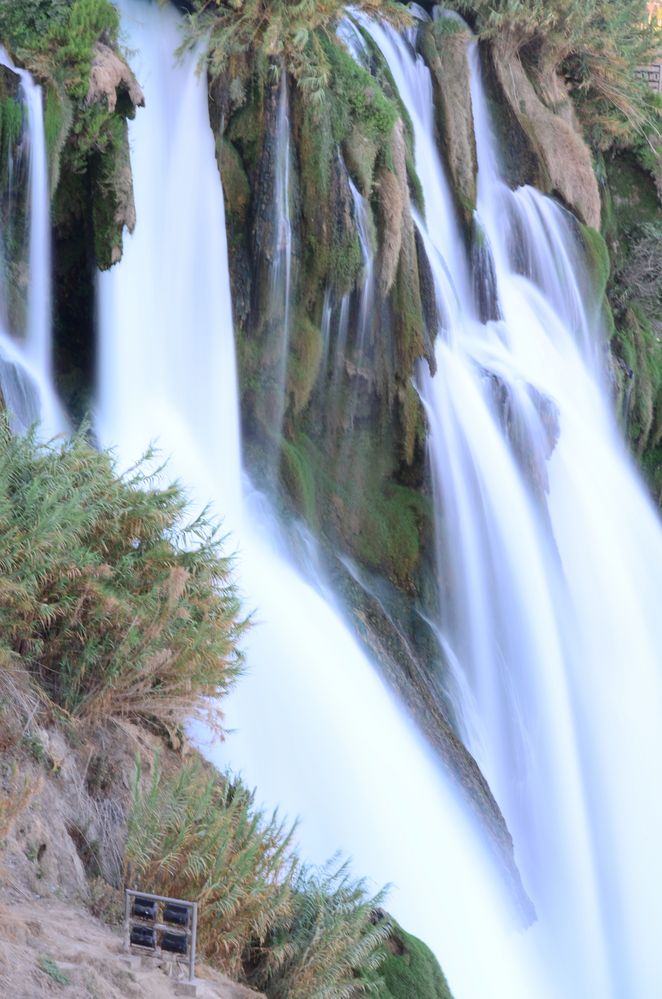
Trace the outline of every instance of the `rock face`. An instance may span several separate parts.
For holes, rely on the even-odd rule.
[[[477,163],[471,103],[469,69],[467,57],[467,45],[472,36],[468,28],[461,21],[445,17],[425,25],[421,33],[421,50],[432,74],[435,91],[435,98],[442,150],[450,172],[453,187],[466,219],[470,218],[476,202],[476,185]]]
[[[110,113],[114,112],[117,105],[118,95],[124,92],[134,108],[145,106],[144,94],[133,73],[127,64],[115,50],[102,42],[97,42],[95,48],[86,103],[91,104],[104,100],[107,102],[107,108]]]
[[[491,54],[493,69],[505,99],[538,158],[542,168],[542,184],[549,193],[556,193],[588,225],[595,229],[600,229],[601,213],[601,200],[590,151],[583,138],[564,84],[553,68],[547,68],[537,74],[537,91],[522,63],[517,38],[503,33],[492,43]]]
[[[118,263],[122,255],[122,238],[111,240],[109,257],[100,247],[106,242],[105,235],[108,230],[121,234],[124,227],[133,232],[136,221],[136,216],[130,155],[125,117],[132,117],[137,107],[144,107],[144,93],[129,66],[114,49],[100,41],[95,46],[86,105],[105,103],[109,116],[119,112],[123,119],[119,127],[121,138],[116,144],[116,153],[108,175],[103,177],[100,187],[101,198],[96,198],[93,208],[96,227],[104,238],[98,241],[97,253],[99,265],[103,268]]]

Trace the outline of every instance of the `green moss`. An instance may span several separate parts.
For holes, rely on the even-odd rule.
[[[618,156],[610,157],[607,162],[607,172],[612,211],[618,225],[619,221],[630,223],[653,221],[659,217],[660,205],[654,185],[650,177],[641,168],[632,154],[625,153]]]
[[[126,120],[118,115],[107,116],[102,111],[98,116],[105,133],[106,146],[104,154],[94,154],[89,164],[90,181],[92,190],[92,216],[95,259],[100,270],[107,269],[120,258],[123,238],[125,198],[130,196],[130,158],[128,140],[128,129]]]
[[[292,407],[295,416],[300,414],[308,404],[319,373],[322,350],[322,337],[318,326],[303,314],[299,313],[293,320],[290,341],[290,352],[288,360],[288,394],[292,401]]]
[[[376,993],[378,999],[436,999],[452,999],[452,995],[442,970],[436,958],[427,945],[417,938],[397,927],[388,949],[388,954],[379,971],[385,984]]]
[[[326,40],[325,45],[332,71],[330,110],[334,137],[338,144],[350,135],[352,124],[358,124],[364,134],[380,143],[387,143],[394,125],[400,114],[396,103],[385,96],[377,81],[363,68],[356,63],[342,45]]]
[[[252,187],[255,176],[258,172],[265,138],[266,115],[265,110],[269,76],[269,63],[262,51],[251,53],[251,58],[237,68],[237,77],[240,81],[241,91],[241,100],[229,108],[226,121],[218,123],[219,127],[224,124],[226,137],[237,150]],[[230,96],[233,84],[231,79],[226,86],[227,95]]]
[[[363,528],[357,540],[356,552],[367,567],[384,572],[398,584],[408,588],[412,585],[420,555],[420,518],[427,505],[419,493],[400,485],[386,483],[369,497],[375,502],[369,509],[362,502],[358,507],[362,515]]]
[[[410,377],[414,370],[416,363],[424,353],[425,349],[424,333],[425,329],[425,321],[420,291],[417,259],[407,260],[401,255],[392,295],[397,356],[397,369],[403,381]]]
[[[62,153],[70,130],[73,123],[73,110],[71,101],[64,92],[58,92],[53,85],[49,85],[46,90],[44,118],[44,126],[49,172],[51,195],[56,189],[60,178]]]
[[[220,143],[219,159],[227,208],[237,217],[238,221],[245,223],[250,203],[251,193],[250,186],[243,163],[238,151],[231,142],[224,138]]]
[[[282,439],[282,466],[281,473],[289,493],[299,511],[313,530],[318,528],[318,505],[316,464],[313,445],[305,435],[298,435],[295,441]]]
[[[375,167],[380,147],[376,139],[367,135],[358,124],[353,124],[349,133],[342,145],[343,155],[348,168],[358,188],[364,196],[370,197],[374,183]]]
[[[5,170],[11,152],[20,138],[22,133],[24,120],[24,111],[22,103],[12,96],[0,97],[0,169]]]
[[[578,222],[583,242],[586,251],[588,263],[597,299],[601,300],[605,294],[610,275],[611,265],[607,243],[601,233],[594,229]]]

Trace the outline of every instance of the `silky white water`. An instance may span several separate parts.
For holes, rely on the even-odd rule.
[[[17,160],[27,158],[27,179],[24,204],[14,210],[25,213],[27,249],[27,289],[25,305],[25,330],[11,328],[5,297],[6,290],[0,280],[0,386],[12,426],[15,430],[24,431],[33,424],[40,423],[40,435],[48,437],[66,428],[66,421],[52,385],[51,334],[51,281],[50,196],[44,125],[42,90],[27,71],[15,66],[5,51],[0,46],[0,62],[19,77],[24,120],[23,131],[16,154]],[[8,174],[18,186],[22,163],[8,163]]]
[[[277,330],[271,334],[276,340],[276,365],[275,406],[272,449],[273,457],[277,460],[286,402],[291,316],[293,250],[293,238],[290,201],[291,147],[291,132],[289,112],[289,98],[287,74],[281,69],[276,115],[276,123],[274,141],[274,166],[272,208],[272,219],[274,246],[270,249],[272,254],[270,318]]]
[[[322,861],[338,849],[353,856],[355,869],[379,884],[395,882],[390,907],[410,930],[421,935],[441,957],[457,999],[543,997],[548,993],[525,949],[526,941],[508,929],[511,919],[497,879],[484,857],[479,834],[461,808],[455,793],[357,645],[333,604],[304,580],[276,547],[277,532],[265,501],[247,485],[242,499],[238,406],[222,195],[209,125],[205,76],[196,76],[194,55],[176,66],[172,54],[179,41],[176,14],[140,0],[120,0],[124,30],[146,98],[146,108],[130,123],[137,215],[135,234],[126,237],[123,262],[98,278],[100,337],[97,430],[104,443],[117,445],[121,462],[128,463],[154,438],[171,458],[170,471],[186,484],[198,504],[212,498],[217,512],[225,516],[239,554],[238,572],[247,608],[256,607],[256,623],[247,643],[249,672],[227,704],[227,723],[236,730],[224,745],[207,746],[205,751],[222,766],[230,764],[259,788],[259,798],[303,819],[298,833],[306,859]]]
[[[444,639],[468,689],[458,715],[469,720],[464,734],[500,803],[514,837],[516,859],[540,919],[535,935],[545,957],[551,991],[558,996],[647,999],[662,988],[662,907],[660,903],[662,810],[657,792],[662,774],[660,651],[662,620],[655,607],[662,580],[662,535],[658,521],[632,469],[609,409],[599,317],[576,227],[565,211],[529,187],[512,193],[502,181],[475,45],[470,47],[473,107],[479,166],[477,219],[491,252],[499,320],[480,324],[476,304],[468,295],[466,250],[447,215],[449,190],[442,167],[419,128],[429,108],[427,69],[392,30],[366,23],[389,65],[414,123],[417,166],[426,202],[426,220],[421,225],[444,321],[436,347],[438,374],[422,373],[421,388],[431,427],[430,452],[438,508],[440,576],[445,596]]]

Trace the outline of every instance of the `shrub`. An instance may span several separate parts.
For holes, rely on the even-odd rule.
[[[144,461],[125,476],[117,476],[111,455],[90,448],[81,433],[65,444],[38,444],[34,436],[12,437],[5,415],[0,422],[0,660],[24,665],[45,697],[77,717],[127,716],[172,731],[183,719],[204,711],[213,724],[221,724],[216,698],[229,688],[240,671],[241,655],[236,646],[245,624],[239,617],[239,603],[231,577],[231,561],[221,554],[222,539],[204,514],[189,524],[185,523],[186,502],[180,487],[157,488]]]
[[[289,914],[291,903],[290,877],[295,862],[291,850],[292,830],[274,815],[268,818],[253,808],[253,796],[236,780],[205,769],[199,761],[182,767],[170,780],[163,780],[157,759],[148,789],[142,787],[140,770],[137,766],[128,830],[126,858],[128,880],[132,885],[162,894],[199,901],[200,907],[198,928],[200,952],[235,978],[241,973],[242,963],[252,946],[262,947],[272,926]]]
[[[376,970],[384,955],[381,945],[390,933],[390,924],[371,918],[384,893],[371,899],[363,882],[351,879],[346,865],[315,870],[302,867],[292,847],[293,827],[254,808],[254,796],[234,776],[217,774],[197,760],[185,766],[168,779],[164,778],[157,758],[150,783],[143,782],[137,765],[128,829],[126,864],[128,881],[135,888],[199,901],[199,948],[204,957],[235,978],[241,978],[264,991],[272,999],[351,999],[379,985]]]
[[[318,106],[324,103],[332,69],[324,42],[334,41],[337,25],[346,12],[343,0],[299,0],[293,3],[286,0],[193,0],[194,10],[189,19],[186,45],[197,45],[201,37],[207,38],[211,76],[218,76],[223,72],[229,60],[250,50],[258,50],[276,62],[282,62],[306,97]],[[391,0],[358,0],[355,6],[402,24],[409,22],[409,15],[402,5]]]
[[[109,0],[21,0],[20,4],[12,0],[0,0],[0,36],[26,65],[39,76],[65,86],[73,97],[83,99],[87,93],[95,44],[102,35],[116,43],[119,27],[119,16],[117,10]]]
[[[290,918],[277,924],[271,934],[261,960],[251,975],[251,983],[267,993],[270,999],[347,999],[368,993],[378,992],[382,983],[377,971],[385,957],[382,946],[391,934],[391,922],[374,919],[374,915],[383,900],[384,891],[371,898],[364,881],[353,879],[346,863],[338,867],[332,860],[322,871],[303,867],[296,873]]]

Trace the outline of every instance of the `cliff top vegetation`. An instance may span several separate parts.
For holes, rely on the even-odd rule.
[[[324,41],[333,38],[340,20],[346,15],[346,4],[339,0],[193,0],[193,13],[189,16],[187,44],[196,44],[201,37],[208,37],[209,64],[211,75],[216,76],[223,72],[229,60],[250,50],[258,51],[274,61],[274,65],[282,64],[297,83],[303,94],[314,104],[323,104],[332,73],[332,67]],[[404,6],[394,0],[359,0],[354,6],[370,13],[376,13],[393,23],[403,25],[410,23],[410,15]]]
[[[645,0],[496,0],[450,0],[444,5],[471,16],[481,37],[507,36],[516,48],[525,52],[543,73],[560,71],[574,99],[589,141],[594,147],[605,149],[614,144],[630,144],[648,138],[654,143],[660,139],[662,104],[635,74],[636,68],[649,63],[662,45],[662,33],[655,23],[649,22]]]

